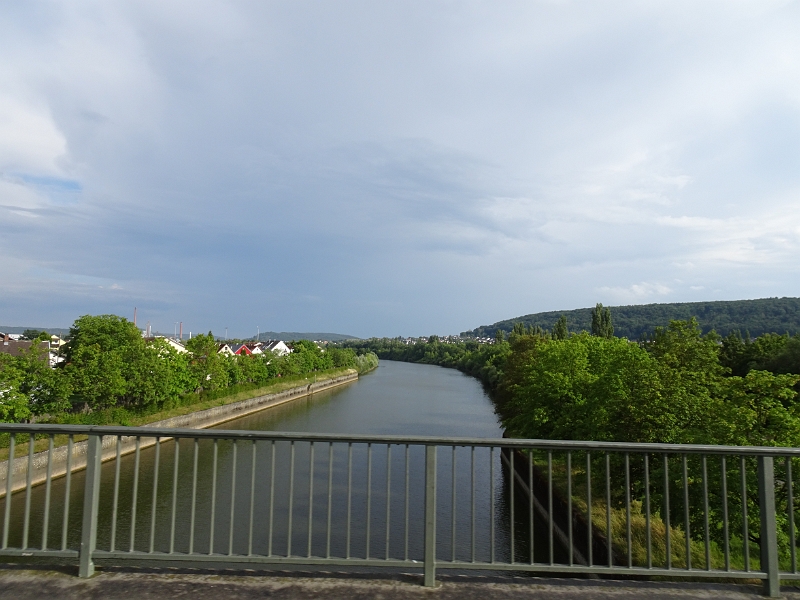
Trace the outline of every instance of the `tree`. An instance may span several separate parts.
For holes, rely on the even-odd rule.
[[[69,341],[65,347],[66,362],[72,362],[74,353],[79,349],[94,345],[102,352],[113,352],[132,345],[138,345],[143,347],[144,343],[141,334],[136,325],[124,318],[114,315],[84,315],[75,321],[69,332]]]
[[[193,381],[189,371],[187,354],[180,353],[164,339],[157,338],[141,348],[137,347],[135,357],[132,350],[128,354],[128,362],[125,374],[127,385],[124,399],[126,404],[139,408],[161,407],[170,406],[184,393],[194,389]]]
[[[19,422],[29,418],[31,414],[28,397],[19,390],[24,378],[24,372],[18,368],[18,364],[14,357],[7,354],[0,354],[0,422]]]
[[[800,333],[788,340],[784,347],[777,353],[765,361],[764,367],[775,373],[785,373],[800,374]]]
[[[288,362],[293,363],[296,373],[302,373],[311,372],[327,368],[325,364],[327,361],[323,358],[323,354],[318,346],[312,340],[298,340],[293,343],[293,351],[289,356]]]
[[[591,332],[593,336],[608,338],[612,338],[614,331],[610,309],[607,307],[603,307],[602,303],[597,303],[596,307],[592,310],[591,317]]]
[[[71,405],[70,400],[72,393],[70,381],[62,369],[54,369],[49,366],[49,358],[47,348],[38,343],[34,343],[16,358],[17,365],[23,374],[19,386],[19,391],[28,397],[30,409],[34,415],[61,413],[69,409]]]
[[[569,334],[568,329],[567,320],[566,316],[562,314],[557,321],[554,326],[552,334],[553,339],[560,340],[566,339]]]
[[[227,387],[228,383],[228,375],[223,356],[218,353],[218,344],[210,330],[209,333],[197,335],[187,342],[186,347],[190,354],[190,361],[189,368],[196,390],[212,390]]]
[[[731,377],[726,379],[723,392],[725,396],[725,413],[717,416],[715,434],[711,442],[739,445],[774,446],[784,446],[797,447],[800,443],[800,405],[795,400],[797,393],[793,388],[800,380],[799,375],[775,375],[766,371],[752,370],[744,377]]]
[[[36,341],[41,339],[42,340],[49,340],[50,336],[47,332],[43,330],[29,329],[25,329],[22,335],[26,340]]]
[[[145,343],[138,328],[126,319],[115,315],[86,315],[77,319],[70,329],[70,339],[65,348],[66,361],[65,372],[69,378],[73,394],[72,403],[86,403],[89,409],[104,408],[123,402],[127,404],[135,404],[138,361],[142,360]]]

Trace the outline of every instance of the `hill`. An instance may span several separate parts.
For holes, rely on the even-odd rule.
[[[696,317],[704,333],[714,330],[724,336],[737,329],[744,335],[747,331],[753,338],[769,332],[800,334],[800,298],[785,297],[749,300],[652,304],[610,307],[616,336],[636,339],[653,331],[656,326],[665,326],[672,320],[684,320]],[[591,330],[591,307],[573,310],[535,313],[486,325],[461,334],[465,336],[493,337],[498,329],[510,332],[515,323],[521,322],[528,326],[539,326],[549,331],[562,314],[567,316],[569,331]]]
[[[44,330],[51,334],[55,334],[61,336],[65,335],[69,332],[69,328],[49,327],[30,327],[14,326],[16,327],[0,325],[0,332],[11,334],[21,334],[27,330],[35,330],[39,331]]]
[[[297,340],[338,341],[360,339],[356,337],[346,334],[328,333],[302,332],[261,332],[258,337],[261,341],[280,339],[286,341]],[[255,340],[255,335],[251,339]]]

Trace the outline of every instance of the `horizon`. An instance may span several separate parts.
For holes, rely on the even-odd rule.
[[[588,306],[569,309],[559,309],[551,311],[540,311],[499,319],[493,322],[476,325],[457,333],[431,333],[414,335],[408,334],[401,334],[390,336],[369,335],[365,336],[354,336],[346,332],[320,331],[262,331],[255,335],[235,335],[230,332],[228,336],[204,330],[192,331],[186,330],[181,339],[188,339],[193,334],[199,334],[212,333],[217,340],[251,340],[259,341],[266,340],[265,335],[277,334],[269,339],[301,339],[288,337],[281,334],[309,336],[313,334],[319,336],[313,339],[326,339],[326,336],[346,336],[352,339],[388,338],[426,338],[432,335],[436,335],[440,337],[459,337],[463,334],[485,327],[491,327],[501,322],[521,319],[542,314],[555,313],[567,313],[575,311],[590,310],[596,306]],[[687,302],[663,302],[632,304],[608,305],[608,309],[672,304],[719,303],[781,299],[800,299],[794,296],[771,297],[731,300],[699,300]],[[35,329],[43,330],[49,333],[53,331],[68,331],[70,327],[49,327],[25,325],[6,325],[0,325],[0,331],[8,332],[12,330]],[[151,325],[152,335],[178,338],[176,334],[153,329]],[[125,315],[116,315],[126,319]],[[146,326],[140,330],[145,331]],[[132,318],[127,320],[134,322]]]

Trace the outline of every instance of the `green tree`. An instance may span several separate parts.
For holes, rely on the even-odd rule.
[[[765,368],[775,373],[784,374],[790,373],[793,374],[800,374],[800,333],[788,340],[783,348],[772,356],[765,360],[763,364]]]
[[[126,319],[115,315],[86,315],[77,319],[70,329],[70,339],[65,348],[66,364],[65,369],[73,393],[72,402],[85,405],[88,409],[105,408],[119,403],[134,404],[137,396],[136,384],[144,381],[136,376],[141,367],[137,363],[144,357],[145,343],[138,328]]]
[[[553,339],[560,340],[566,339],[569,336],[567,320],[566,316],[562,314],[556,322],[553,328],[552,335]]]
[[[75,321],[69,332],[69,341],[65,347],[66,362],[73,361],[73,355],[78,349],[96,345],[101,352],[109,352],[118,351],[129,346],[143,346],[144,343],[140,332],[134,324],[126,319],[115,315],[84,315]]]
[[[793,387],[800,381],[800,375],[776,375],[766,371],[752,370],[744,377],[731,377],[726,380],[724,386],[724,412],[717,414],[714,423],[713,435],[709,442],[720,444],[767,446],[785,446],[796,447],[800,446],[800,405],[795,400],[797,393]]]
[[[24,373],[19,367],[15,358],[7,354],[0,354],[0,422],[20,422],[29,418],[31,414],[28,397],[20,389],[24,379]]]
[[[24,329],[22,336],[27,340],[35,341],[38,340],[49,340],[50,336],[47,331],[42,330],[30,329]]]
[[[610,309],[602,305],[602,303],[597,303],[596,307],[592,310],[591,317],[591,331],[592,335],[605,338],[612,338],[614,331]]]
[[[123,373],[125,366],[121,352],[115,351],[103,351],[97,343],[86,346],[79,346],[71,350],[71,361],[66,364],[65,372],[69,379],[73,394],[71,400],[74,405],[82,405],[86,409],[104,408],[115,405],[120,397],[125,394],[127,389],[125,377]]]
[[[551,439],[580,439],[646,442],[665,441],[682,441],[687,422],[698,418],[702,407],[684,406],[678,412],[670,409],[678,400],[675,388],[671,390],[664,385],[664,374],[656,360],[640,347],[623,339],[592,336],[584,333],[560,340],[521,338],[512,346],[500,390],[500,396],[504,398],[502,409],[506,426],[515,436]]]
[[[210,331],[209,333],[197,335],[187,342],[186,347],[190,354],[189,359],[189,371],[191,374],[196,391],[207,390],[213,390],[227,387],[229,382],[225,358],[217,352],[219,345]]]
[[[193,380],[190,373],[187,354],[179,352],[164,339],[156,338],[142,347],[137,346],[128,350],[124,373],[127,383],[124,400],[127,405],[137,408],[160,408],[174,405],[183,394],[194,389]]]
[[[72,392],[70,381],[62,369],[54,369],[49,366],[49,353],[46,347],[37,343],[33,345],[16,358],[17,365],[23,374],[19,390],[28,397],[31,411],[34,415],[57,414],[69,410],[71,406],[70,399]]]

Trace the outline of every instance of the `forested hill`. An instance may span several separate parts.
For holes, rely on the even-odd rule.
[[[723,336],[738,329],[744,336],[747,331],[753,337],[772,332],[796,334],[800,333],[800,298],[790,298],[785,297],[750,300],[654,304],[611,307],[615,336],[637,339],[642,335],[651,333],[656,326],[667,326],[671,320],[685,320],[696,317],[704,333],[714,330]],[[510,332],[515,323],[521,322],[528,326],[538,326],[550,331],[559,317],[565,314],[570,331],[591,330],[591,307],[573,310],[544,312],[526,315],[484,326],[463,333],[464,336],[493,337],[498,329]]]
[[[334,341],[355,340],[359,338],[346,334],[330,333],[308,332],[275,332],[269,331],[267,332],[261,332],[257,338],[262,341],[278,339],[287,341],[300,340]]]

